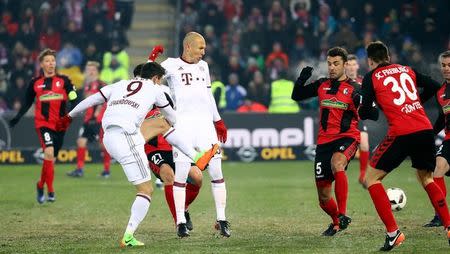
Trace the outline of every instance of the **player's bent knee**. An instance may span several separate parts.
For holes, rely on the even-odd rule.
[[[146,181],[146,182],[141,183],[137,185],[136,186],[137,193],[141,193],[147,195],[151,197],[152,193],[153,193],[153,189],[152,185],[150,181]]]
[[[164,183],[166,185],[173,185],[175,176],[173,169],[168,165],[166,164],[162,164],[160,168],[160,174],[161,179]]]
[[[54,160],[55,158],[54,152],[54,148],[52,147],[46,147],[44,150],[44,159],[47,160]]]
[[[189,176],[195,184],[196,185],[199,187],[203,186],[202,185],[203,175],[198,167],[192,166],[189,173]]]
[[[433,182],[432,172],[430,171],[425,170],[417,169],[416,174],[419,181],[422,185],[424,187],[428,185],[429,183]]]

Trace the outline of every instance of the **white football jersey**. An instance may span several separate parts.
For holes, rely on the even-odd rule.
[[[107,102],[107,108],[102,119],[102,126],[105,131],[107,127],[112,125],[122,127],[127,133],[134,133],[138,131],[148,112],[152,109],[155,104],[158,107],[166,107],[169,103],[163,91],[159,85],[155,85],[151,80],[137,78],[129,80],[123,80],[100,89],[101,94]]]
[[[172,98],[176,106],[177,119],[191,119],[189,120],[200,119],[203,121],[213,121],[213,112],[211,100],[211,86],[208,63],[202,60],[196,64],[191,64],[186,62],[180,58],[168,58],[160,64],[166,69],[166,77],[171,93]]]

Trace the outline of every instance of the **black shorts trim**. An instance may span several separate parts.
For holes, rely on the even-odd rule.
[[[425,130],[405,135],[397,136],[386,136],[384,140],[377,146],[370,161],[371,167],[388,172],[388,173],[399,166],[408,156],[411,158],[412,166],[414,168],[433,172],[435,168],[435,144],[433,130]]]
[[[42,149],[44,149],[48,147],[53,147],[54,149],[54,156],[56,157],[63,144],[65,132],[59,132],[46,127],[36,128]]]
[[[356,139],[348,137],[344,137],[324,144],[317,145],[316,150],[316,154],[314,166],[315,176],[316,181],[329,180],[334,181],[334,176],[331,167],[331,160],[334,153],[338,152],[343,153],[346,157],[348,162],[353,158],[357,150],[359,143]],[[346,166],[345,170],[348,168]]]

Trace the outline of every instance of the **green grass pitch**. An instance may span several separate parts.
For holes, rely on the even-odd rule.
[[[0,253],[375,253],[384,242],[384,228],[375,211],[368,193],[357,183],[358,161],[353,161],[348,171],[349,181],[348,213],[354,220],[348,229],[331,238],[319,236],[330,222],[329,217],[324,214],[318,205],[313,176],[313,162],[224,163],[224,172],[228,193],[227,216],[232,226],[232,236],[227,239],[219,237],[213,228],[215,213],[208,176],[205,172],[203,189],[195,202],[191,205],[190,212],[195,227],[188,239],[178,239],[164,197],[163,191],[155,189],[149,213],[134,235],[147,244],[143,248],[122,250],[117,247],[128,220],[130,207],[135,195],[134,187],[127,182],[119,165],[115,164],[112,169],[112,178],[102,179],[98,177],[102,165],[87,164],[84,178],[74,179],[65,176],[66,172],[73,169],[73,165],[57,165],[55,183],[57,201],[52,204],[46,203],[40,206],[35,199],[35,184],[40,173],[40,166],[0,166]],[[395,253],[450,253],[450,249],[442,228],[425,229],[421,226],[432,217],[433,211],[426,194],[418,184],[415,175],[408,162],[404,164],[385,179],[385,187],[399,187],[406,191],[408,202],[405,209],[395,214],[400,227],[407,236],[403,245],[395,249]]]

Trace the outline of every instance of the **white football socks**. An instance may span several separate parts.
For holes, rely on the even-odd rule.
[[[138,193],[134,202],[131,208],[131,213],[129,221],[125,232],[129,234],[134,234],[134,233],[139,225],[145,217],[149,209],[151,200],[150,197],[144,194],[140,193]]]
[[[221,182],[223,183],[212,183],[212,193],[214,198],[216,210],[217,218],[218,222],[220,220],[226,220],[225,212],[226,204],[227,193],[226,190],[225,182]]]

